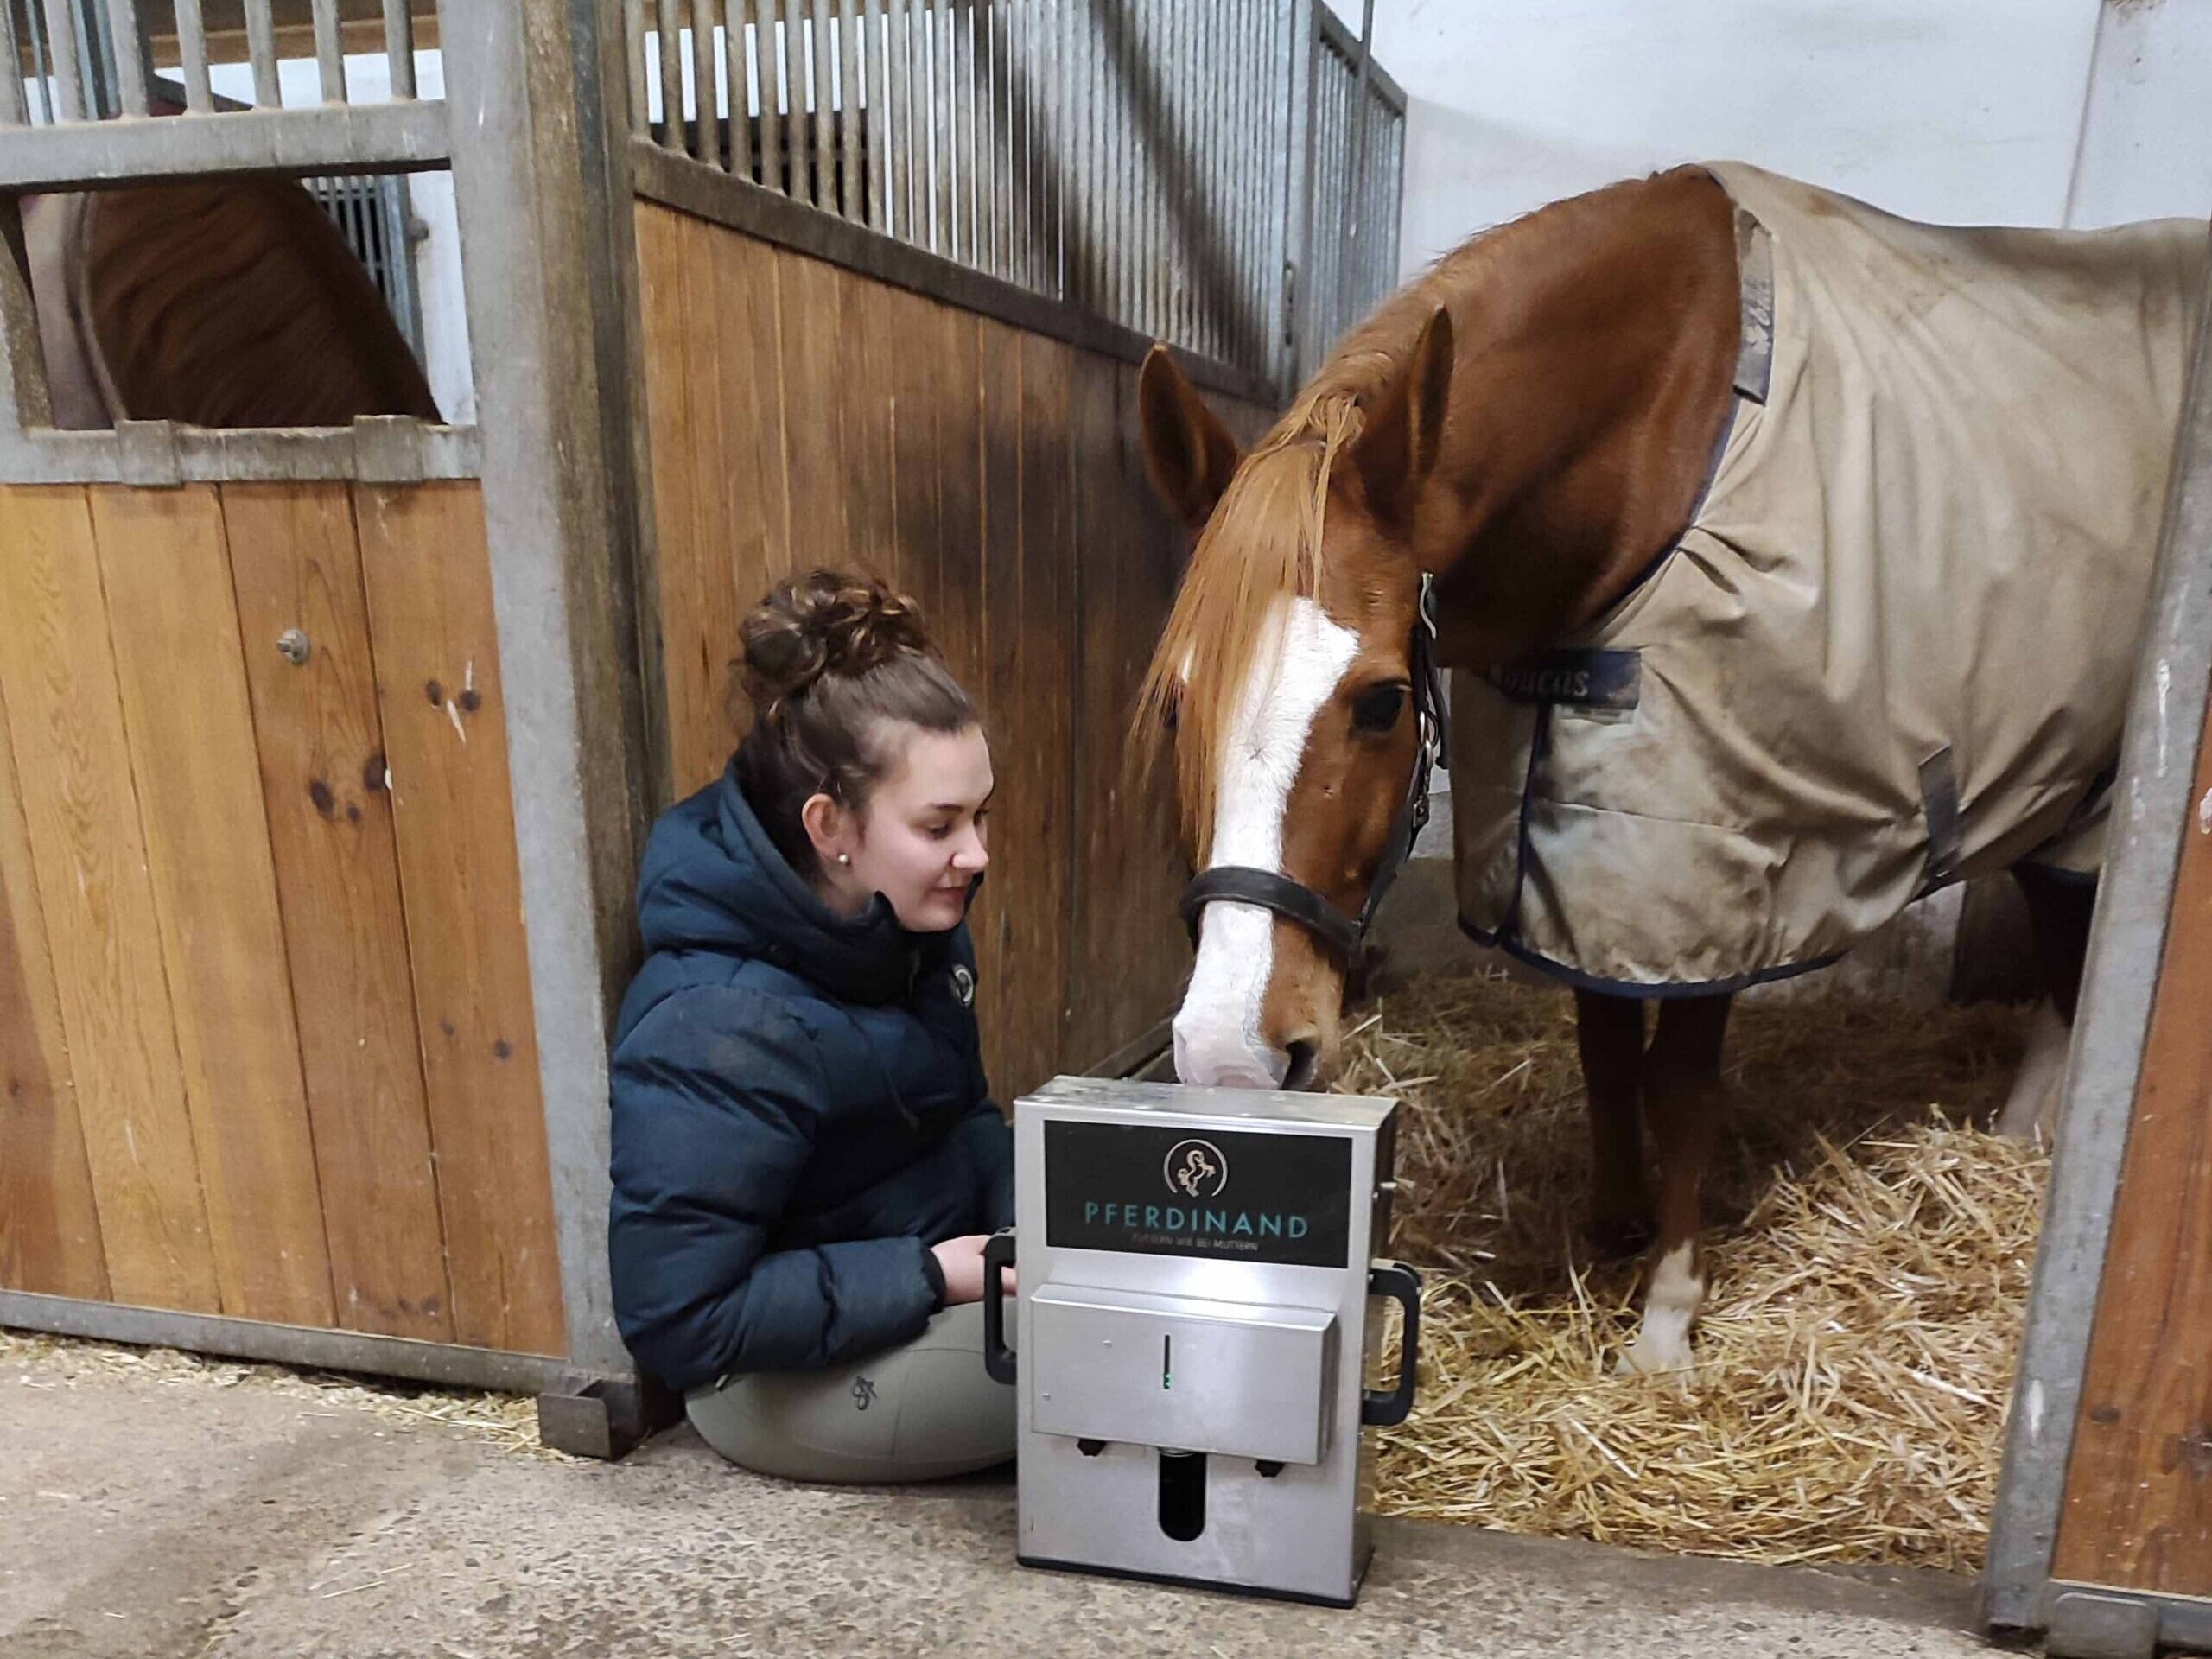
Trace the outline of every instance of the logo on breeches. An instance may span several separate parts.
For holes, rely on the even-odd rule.
[[[866,1411],[877,1397],[876,1383],[864,1376],[856,1376],[850,1390],[859,1411]]]

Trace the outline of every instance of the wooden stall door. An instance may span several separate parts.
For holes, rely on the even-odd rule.
[[[480,500],[472,482],[379,487],[318,482],[151,488],[77,485],[0,488],[0,1287],[233,1317],[556,1354],[564,1342]]]
[[[2097,1305],[2053,1568],[2056,1579],[2180,1596],[2212,1597],[2212,726],[2208,726],[2176,877],[2170,920]]]

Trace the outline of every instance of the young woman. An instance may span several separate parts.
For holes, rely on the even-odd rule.
[[[989,1232],[1013,1222],[1010,1131],[988,1093],[977,1043],[974,957],[963,917],[986,863],[992,762],[975,708],[931,648],[913,604],[872,580],[823,571],[779,585],[744,623],[741,681],[751,722],[723,777],[662,817],[643,860],[638,910],[648,957],[625,1000],[613,1052],[612,1268],[618,1325],[642,1365],[686,1395],[691,1421],[723,1456],[764,1472],[810,1479],[888,1480],[940,1478],[1006,1459],[1014,1448],[1013,1390],[988,1380],[981,1360],[982,1249]]]

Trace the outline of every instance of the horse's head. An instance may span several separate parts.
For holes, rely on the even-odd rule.
[[[1152,352],[1140,382],[1141,421],[1147,470],[1159,493],[1199,535],[1188,571],[1146,683],[1139,734],[1156,743],[1172,739],[1185,836],[1198,875],[1197,966],[1174,1025],[1176,1071],[1186,1083],[1302,1088],[1327,1075],[1336,1058],[1344,991],[1367,901],[1406,835],[1406,808],[1424,742],[1414,692],[1425,668],[1415,648],[1423,568],[1414,554],[1416,508],[1435,459],[1449,391],[1453,330],[1440,309],[1428,315],[1410,351],[1338,353],[1351,371],[1319,383],[1248,457],[1161,348]]]

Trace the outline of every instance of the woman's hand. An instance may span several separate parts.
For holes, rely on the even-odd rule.
[[[982,1253],[991,1236],[978,1234],[951,1238],[931,1247],[931,1251],[943,1272],[945,1287],[944,1302],[947,1306],[981,1301],[986,1293]],[[1015,1289],[1015,1272],[1009,1267],[1002,1275],[1007,1292]]]

